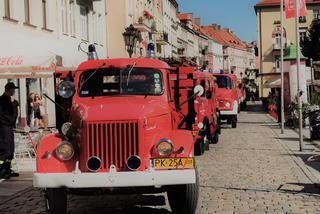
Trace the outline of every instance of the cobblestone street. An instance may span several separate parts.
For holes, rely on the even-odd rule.
[[[197,214],[217,213],[221,214],[228,213],[295,213],[299,214],[306,213],[320,213],[319,201],[320,197],[320,190],[315,186],[290,154],[284,145],[279,141],[278,137],[272,128],[276,125],[268,116],[257,111],[249,111],[240,114],[238,129],[232,129],[225,125],[218,145],[210,145],[210,150],[201,157],[197,158],[197,162],[200,173],[200,198]],[[158,195],[128,195],[90,196],[69,196],[69,213],[113,213],[117,214],[134,213],[157,213],[162,214],[171,213],[165,195],[161,194]],[[44,201],[40,192],[32,187],[15,195],[15,197],[0,203],[0,213],[44,213]],[[253,110],[257,107],[249,106]]]

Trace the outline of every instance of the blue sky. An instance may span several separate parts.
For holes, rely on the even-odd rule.
[[[242,40],[250,42],[256,40],[257,34],[256,21],[256,17],[254,9],[254,5],[260,1],[258,0],[176,0],[179,4],[179,8],[180,12],[193,12],[195,17],[200,17],[203,25],[215,23],[219,24],[223,27],[227,27],[234,31]]]

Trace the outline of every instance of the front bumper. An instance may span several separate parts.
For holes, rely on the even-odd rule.
[[[238,105],[236,102],[233,104],[233,108],[229,110],[227,110],[221,109],[220,111],[220,115],[224,116],[228,116],[231,115],[229,116],[237,115],[238,113]]]
[[[136,187],[159,186],[171,185],[188,184],[192,184],[196,183],[196,174],[194,169],[190,169],[186,170],[175,170],[155,171],[133,172],[120,172],[98,173],[35,173],[33,179],[33,183],[34,187],[45,188],[57,188],[61,187],[74,188],[99,188],[122,187]]]

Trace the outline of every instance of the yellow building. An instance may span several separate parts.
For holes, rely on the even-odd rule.
[[[280,29],[280,0],[262,0],[257,4],[255,5],[255,9],[257,17],[258,39],[259,56],[260,66],[260,97],[267,97],[270,89],[279,87],[280,71],[280,42],[281,36]],[[300,40],[303,40],[306,36],[308,28],[314,19],[320,18],[320,0],[306,0],[307,4],[307,17],[300,17],[299,22]],[[296,44],[295,23],[295,19],[285,19],[284,26],[284,34],[285,38],[284,40],[285,46],[289,46],[291,44]]]

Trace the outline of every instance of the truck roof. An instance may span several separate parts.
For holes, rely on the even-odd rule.
[[[216,73],[212,73],[213,76],[224,76],[229,77],[233,79],[237,79],[237,76],[234,74],[229,74],[223,73],[225,74]]]
[[[131,65],[135,64],[135,67],[141,68],[145,68],[166,69],[170,69],[170,66],[166,63],[160,60],[147,58],[118,58],[116,59],[107,59],[95,60],[91,60],[84,62],[79,65],[78,70],[88,70],[97,68],[104,64],[106,65],[102,66],[103,67],[107,67],[112,66],[120,68],[124,68]]]

